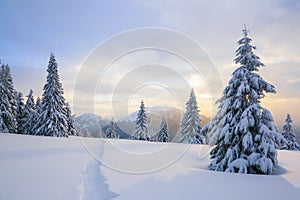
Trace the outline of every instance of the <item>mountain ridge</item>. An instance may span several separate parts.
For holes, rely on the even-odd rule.
[[[180,138],[180,126],[182,118],[184,113],[179,109],[173,107],[165,106],[156,106],[152,107],[148,107],[146,110],[148,115],[148,129],[151,136],[157,133],[159,130],[162,118],[165,117],[167,120],[169,129],[170,141],[176,141],[179,136]],[[103,134],[107,128],[109,124],[109,120],[100,116],[96,114],[90,113],[86,113],[75,118],[76,125],[79,130],[87,130],[90,132],[92,137],[103,137]],[[120,119],[116,119],[117,128],[117,132],[120,136],[120,138],[127,139],[134,133],[135,129],[135,122],[138,111],[131,113],[124,117]],[[209,117],[200,114],[201,119],[202,121],[202,125],[204,125],[210,121]]]

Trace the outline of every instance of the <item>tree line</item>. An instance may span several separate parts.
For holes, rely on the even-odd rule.
[[[65,100],[62,85],[59,78],[58,71],[58,66],[54,54],[51,53],[47,71],[48,73],[45,84],[43,88],[43,94],[41,99],[38,97],[35,102],[33,95],[33,91],[31,89],[27,97],[26,103],[24,103],[23,94],[15,90],[9,65],[5,64],[1,64],[0,75],[0,132],[5,133],[12,133],[33,135],[48,136],[67,137],[70,135],[77,135],[77,132],[75,128],[74,117],[72,114],[70,107],[67,101]]]

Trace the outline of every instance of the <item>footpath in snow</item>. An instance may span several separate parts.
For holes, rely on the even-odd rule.
[[[67,138],[45,137],[23,135],[7,134],[0,133],[0,200],[17,200],[21,199],[40,200],[73,200],[77,199],[90,200],[105,200],[117,196],[108,190],[108,186],[105,183],[105,179],[101,173],[100,168],[101,163],[93,157],[91,153],[87,151],[84,144],[88,144],[90,149],[97,150],[98,156],[102,156],[103,142],[99,139],[73,137]]]
[[[100,160],[97,158],[101,158],[103,153],[104,143],[102,140],[101,143],[98,151],[94,158],[88,163],[83,172],[82,181],[81,186],[79,187],[81,191],[80,199],[83,200],[106,200],[111,199],[117,196],[118,195],[110,191],[107,184],[105,183],[106,181],[105,177],[102,175],[101,170],[100,168],[101,164]]]

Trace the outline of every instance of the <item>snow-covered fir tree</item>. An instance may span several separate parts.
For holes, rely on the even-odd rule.
[[[2,82],[0,82],[0,120],[0,132],[3,133],[8,133],[10,132],[12,127],[14,127],[14,116],[12,115],[11,108],[8,98],[6,94],[6,89],[5,91],[3,84],[2,86]]]
[[[132,139],[139,140],[145,140],[149,141],[150,139],[148,132],[148,120],[144,103],[143,99],[141,102],[140,109],[137,115],[136,124],[135,132],[133,136],[132,135]]]
[[[88,128],[86,127],[82,127],[78,126],[77,128],[78,134],[78,136],[85,137],[92,137],[92,135]]]
[[[15,119],[17,114],[17,100],[16,102],[17,93],[14,88],[14,86],[12,76],[11,74],[9,65],[3,63],[0,69],[0,82],[2,83],[3,89],[6,94],[8,100],[9,106],[10,107],[8,111],[13,117],[13,122],[9,126],[8,128],[10,133],[15,133],[17,129],[16,130],[17,126],[16,121]]]
[[[107,138],[118,138],[118,135],[116,131],[116,124],[113,118],[112,118],[109,125],[108,126],[105,132],[106,139]]]
[[[24,95],[20,92],[18,92],[17,99],[16,98],[17,102],[17,113],[16,117],[17,127],[17,133],[19,134],[23,134],[24,132],[24,130],[25,124],[27,120],[26,116],[25,107],[23,96]]]
[[[68,135],[72,135],[74,136],[78,135],[77,131],[75,127],[75,120],[73,115],[72,115],[69,103],[67,102],[65,106],[67,120],[68,128]]]
[[[30,109],[34,110],[35,108],[35,103],[33,95],[33,91],[34,90],[30,89],[29,93],[28,93],[26,102],[25,107],[25,109]]]
[[[65,108],[65,100],[63,96],[63,89],[59,79],[58,70],[58,66],[55,57],[53,53],[51,53],[47,71],[48,73],[46,83],[44,86],[43,91],[41,108],[41,112],[38,121],[35,125],[36,135],[52,136],[63,137],[68,137],[68,126]]]
[[[7,112],[2,104],[0,104],[0,133],[8,133],[9,131],[5,121],[5,116],[7,113]]]
[[[36,121],[32,121],[32,116],[35,111],[35,104],[33,94],[33,92],[30,88],[30,91],[27,97],[27,100],[24,109],[24,119],[25,123],[23,124],[23,128],[21,125],[20,128],[21,129],[24,131],[23,134],[34,134],[34,132],[32,132],[33,126],[35,125]]]
[[[201,129],[201,121],[199,113],[199,111],[196,98],[194,91],[192,88],[189,99],[186,104],[186,111],[183,117],[181,124],[181,142],[186,143],[191,143],[204,144],[205,142],[205,138],[203,134],[202,136]]]
[[[39,115],[41,112],[41,100],[39,96],[36,101],[35,109]]]
[[[31,126],[27,128],[30,128],[26,131],[27,133],[28,134],[32,134],[33,136],[36,132],[36,128],[35,124],[38,122],[40,115],[36,110],[32,110],[29,115],[28,118],[28,120],[31,124]]]
[[[217,144],[210,153],[212,160],[209,167],[211,170],[241,173],[262,174],[271,174],[277,163],[277,152],[275,148],[276,140],[278,134],[274,128],[273,119],[271,114],[268,110],[263,108],[260,103],[266,93],[276,93],[274,86],[265,81],[258,73],[260,67],[264,66],[259,57],[252,52],[256,47],[250,44],[252,40],[248,36],[248,31],[245,26],[243,30],[244,37],[237,42],[239,46],[236,53],[235,63],[239,66],[233,73],[228,85],[223,92],[223,96],[217,101],[219,110],[210,124],[205,127],[210,133],[212,143]]]
[[[167,122],[165,118],[163,118],[161,124],[160,129],[157,135],[157,141],[160,142],[169,142],[169,132]]]
[[[296,139],[296,135],[293,130],[292,125],[292,119],[290,115],[291,114],[287,114],[287,117],[285,121],[285,125],[283,127],[283,132],[281,133],[282,135],[286,140],[287,141],[286,144],[281,147],[281,149],[283,149],[295,151],[299,151],[300,149],[300,147]]]
[[[10,105],[11,105],[12,114],[15,116],[17,112],[17,103],[16,99],[17,97],[17,93],[15,89],[14,90],[14,85],[12,76],[9,65],[6,64],[5,66],[4,63],[1,67],[1,79],[2,83],[6,90]]]
[[[155,134],[154,134],[150,136],[150,140],[149,141],[153,142],[157,142],[158,140],[158,133],[157,133]]]

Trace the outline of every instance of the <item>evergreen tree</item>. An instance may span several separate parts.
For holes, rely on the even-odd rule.
[[[151,136],[150,135],[150,140],[149,141],[153,142],[157,142],[158,140],[158,133],[155,134]]]
[[[160,130],[158,133],[157,137],[157,141],[160,142],[169,142],[169,134],[167,122],[165,118],[163,118],[161,123]]]
[[[20,92],[18,92],[17,99],[17,113],[16,117],[17,127],[17,133],[19,134],[23,134],[24,132],[24,130],[25,124],[27,120],[25,110],[25,106],[23,96],[24,95]]]
[[[206,144],[206,137],[202,131],[201,126],[198,128],[200,130],[197,134],[193,142],[193,144]]]
[[[6,92],[2,84],[2,82],[0,82],[0,97],[1,95],[0,102],[0,132],[4,133],[8,133],[11,131],[11,127],[15,126],[14,125],[14,118],[11,111],[11,107],[9,103],[8,96],[7,98]]]
[[[91,137],[92,135],[88,128],[86,127],[82,127],[78,126],[77,128],[78,132],[78,136],[85,137]]]
[[[88,128],[84,128],[82,131],[81,135],[84,137],[91,137],[92,134],[91,133]]]
[[[7,112],[2,104],[0,104],[0,133],[9,133],[9,131],[6,124],[4,120],[5,120],[4,116],[8,113]]]
[[[199,111],[196,98],[194,91],[192,88],[189,99],[186,104],[186,111],[182,120],[181,125],[182,130],[181,131],[181,142],[186,143],[193,143],[204,144],[205,142],[205,137],[202,135],[201,130],[201,121],[199,113]]]
[[[35,104],[33,95],[33,91],[30,89],[30,91],[27,97],[27,100],[24,109],[24,118],[25,124],[24,122],[23,126],[24,127],[20,126],[20,129],[23,129],[24,132],[22,133],[26,134],[30,134],[31,135],[35,133],[33,132],[32,131],[33,127],[36,123],[37,122],[33,120],[33,116],[35,112]]]
[[[10,112],[10,116],[11,114],[13,118],[13,120],[11,124],[8,128],[10,133],[16,133],[17,124],[16,123],[17,107],[17,103],[16,98],[17,92],[15,91],[12,77],[9,65],[5,64],[7,65],[2,64],[0,71],[0,82],[2,83],[3,89],[6,94],[8,100],[9,106],[10,108],[6,111]]]
[[[280,148],[283,149],[295,151],[299,151],[300,149],[300,147],[296,139],[296,135],[293,130],[292,125],[292,120],[290,114],[287,114],[287,117],[285,121],[286,122],[284,126],[283,125],[283,129],[282,136],[286,139],[287,143]]]
[[[29,94],[27,96],[27,100],[25,106],[29,111],[29,109],[34,110],[35,108],[35,103],[33,95],[33,91],[34,90],[30,89]]]
[[[41,100],[39,96],[36,101],[35,109],[39,115],[41,112]]]
[[[148,132],[148,120],[146,112],[145,107],[143,100],[141,102],[140,109],[137,116],[136,122],[136,126],[135,133],[132,137],[133,139],[138,140],[145,140],[149,141],[150,139]]]
[[[67,122],[68,126],[67,125],[68,129],[68,135],[72,135],[74,136],[78,135],[77,131],[75,127],[75,120],[73,115],[72,115],[69,103],[66,103],[65,107],[66,113]]]
[[[65,108],[65,100],[63,96],[63,89],[59,79],[58,72],[58,66],[55,57],[53,53],[51,53],[47,71],[48,73],[46,83],[43,88],[43,92],[40,117],[35,125],[36,135],[52,136],[63,137],[68,137],[68,126]]]
[[[25,132],[27,132],[27,134],[35,135],[36,133],[36,128],[35,124],[38,122],[40,115],[36,110],[32,110],[29,115],[28,118],[29,123],[30,121],[31,126],[28,126],[29,129]]]
[[[105,133],[106,138],[118,138],[118,136],[116,130],[116,124],[113,118],[111,119],[113,120],[111,120],[109,125]]]
[[[235,63],[241,65],[233,73],[228,85],[224,90],[223,95],[217,102],[219,105],[219,110],[209,126],[204,128],[210,131],[211,135],[211,139],[216,145],[210,153],[212,160],[209,166],[210,170],[242,173],[261,174],[270,174],[277,163],[277,152],[275,148],[276,140],[278,134],[274,128],[273,120],[271,113],[266,109],[262,108],[260,101],[265,96],[264,93],[276,93],[274,86],[266,82],[258,73],[260,67],[265,65],[260,62],[260,58],[253,53],[255,47],[250,44],[251,40],[248,36],[248,29],[243,29],[244,37],[238,42],[239,46],[236,53]]]

